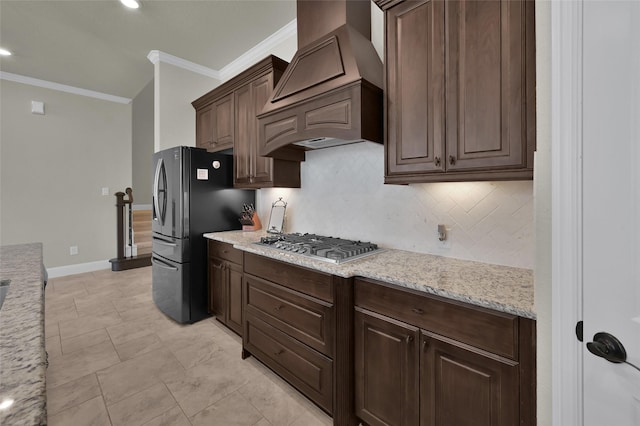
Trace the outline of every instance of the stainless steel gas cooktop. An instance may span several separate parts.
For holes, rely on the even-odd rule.
[[[332,263],[341,263],[384,251],[375,244],[368,242],[355,241],[338,238],[321,236],[314,234],[305,234],[295,233],[293,234],[280,234],[263,237],[255,244],[268,246],[282,250],[287,252],[296,253],[319,260]]]

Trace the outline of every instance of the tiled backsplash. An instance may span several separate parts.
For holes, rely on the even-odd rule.
[[[302,189],[264,189],[258,191],[257,202],[261,218],[265,226],[268,222],[271,203],[281,197],[288,203],[285,224],[285,232],[308,232],[371,241],[386,247],[532,269],[534,256],[533,181],[509,182],[479,182],[384,185],[384,146],[367,142],[307,152],[301,171]],[[445,224],[449,233],[450,248],[443,248],[437,237],[437,224]]]

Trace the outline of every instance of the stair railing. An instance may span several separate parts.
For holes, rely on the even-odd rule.
[[[133,246],[132,215],[132,203],[133,203],[132,188],[127,187],[124,192],[115,192],[116,200],[117,218],[117,259],[125,259],[125,239],[128,234],[129,254],[133,255],[132,244]],[[129,198],[125,199],[125,194]]]

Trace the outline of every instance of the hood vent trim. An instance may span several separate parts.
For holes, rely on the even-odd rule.
[[[295,56],[282,77],[283,83],[275,91],[270,102],[276,102],[300,92],[341,76],[345,75],[345,70],[342,61],[337,36],[331,36],[313,48],[305,51],[299,55]],[[313,70],[313,69],[320,60],[324,65],[323,69],[319,72]],[[313,78],[309,79],[310,74]],[[305,82],[306,79],[310,80]]]
[[[291,158],[293,152],[311,149],[323,148],[362,141],[383,142],[383,93],[382,89],[383,73],[382,63],[368,37],[349,24],[348,19],[345,23],[317,38],[297,51],[258,118],[258,142],[260,155],[278,158]],[[339,0],[325,3],[341,3],[347,8],[367,5],[366,16],[370,16],[370,2]],[[298,40],[307,39],[298,6]],[[298,0],[303,3],[308,7],[310,0]],[[320,0],[317,7],[325,7]]]

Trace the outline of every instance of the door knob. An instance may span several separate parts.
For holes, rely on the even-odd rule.
[[[587,342],[587,349],[593,354],[613,363],[625,363],[627,356],[626,351],[623,345],[617,338],[610,334],[605,332],[599,332],[594,335],[593,342]]]

